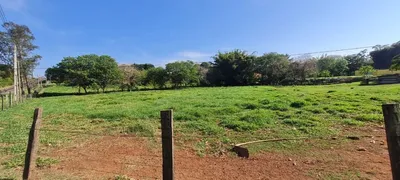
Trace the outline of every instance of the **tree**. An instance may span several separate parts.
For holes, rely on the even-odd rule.
[[[320,72],[319,75],[321,77],[331,77],[331,75],[330,71],[326,70],[324,70]]]
[[[332,70],[335,64],[335,57],[331,56],[327,56],[325,55],[321,57],[320,57],[317,62],[318,71],[321,72],[325,71],[329,71],[331,75],[331,70]]]
[[[121,89],[124,90],[125,86],[129,92],[130,91],[136,88],[137,85],[139,85],[143,77],[143,76],[142,72],[130,65],[120,65],[119,67],[119,71],[120,69],[122,75],[121,82]]]
[[[179,87],[180,85],[184,85],[193,84],[198,85],[199,82],[198,69],[195,63],[191,61],[177,61],[179,62],[168,63],[166,66],[166,70],[168,73],[171,80],[171,81],[175,87]]]
[[[390,68],[391,72],[392,71],[400,70],[400,55],[397,55],[397,56],[393,58],[391,67]]]
[[[60,69],[64,72],[65,72],[65,82],[73,86],[78,86],[79,88],[79,92],[80,94],[80,89],[83,88],[86,94],[87,92],[87,88],[91,85],[93,81],[90,79],[89,74],[91,70],[94,66],[92,65],[94,64],[93,60],[95,55],[86,55],[82,56],[78,56],[77,58],[73,57],[64,57],[63,59],[56,67]]]
[[[321,72],[324,72],[324,75],[326,75],[326,73],[324,71],[329,71],[329,74],[333,76],[340,76],[345,75],[348,71],[348,64],[346,60],[341,56],[323,56],[318,59],[317,64],[318,70],[320,73],[321,75]]]
[[[369,66],[362,66],[359,70],[360,73],[366,78],[370,77],[375,71],[375,69],[371,66],[367,65]]]
[[[309,60],[299,61],[293,61],[289,64],[288,71],[288,79],[290,79],[294,81],[301,80],[301,81],[305,81],[307,77],[315,76],[317,72],[317,66],[316,61],[312,59],[307,59]]]
[[[66,74],[65,70],[57,66],[52,66],[54,67],[48,68],[45,72],[45,74],[46,78],[52,82],[59,83],[57,84],[62,83],[66,81]]]
[[[222,53],[220,52],[213,57],[214,61],[210,70],[208,74],[210,82],[216,85],[229,85],[227,86],[236,85],[247,85],[251,83],[253,78],[253,73],[251,65],[254,61],[256,57],[253,55],[241,50],[234,50],[234,51]]]
[[[367,50],[363,50],[356,54],[348,55],[344,57],[347,60],[348,64],[348,75],[355,75],[355,72],[361,68],[362,66],[366,65],[370,61],[370,57]]]
[[[374,68],[377,69],[389,69],[392,63],[392,59],[396,56],[400,54],[400,41],[398,42],[393,44],[389,46],[382,46],[378,45],[373,47],[375,51],[371,51],[370,54],[374,63]]]
[[[375,70],[373,66],[362,66],[359,70],[359,72],[363,75],[365,80],[365,84],[369,84],[369,78],[373,76],[373,72],[375,72]]]
[[[152,68],[150,69],[146,72],[146,76],[147,82],[151,83],[154,86],[152,87],[157,87],[161,88],[165,87],[166,83],[168,80],[168,75],[167,71],[163,68],[161,67],[156,67],[158,68]]]
[[[261,74],[261,84],[280,84],[280,82],[286,78],[288,72],[289,66],[289,56],[284,54],[272,53],[267,53],[257,58],[254,64],[253,65],[254,72],[257,73]]]
[[[89,62],[93,62],[93,67],[91,68],[88,76],[93,82],[94,83],[98,84],[101,89],[105,92],[105,88],[109,85],[117,82],[121,77],[117,62],[112,57],[105,55],[100,56],[94,55],[88,55],[84,56],[81,56],[81,58],[89,58],[88,60]]]
[[[333,76],[343,76],[347,74],[348,72],[348,64],[346,60],[342,57],[339,57],[334,60],[334,63],[331,70],[329,71],[331,72]]]
[[[142,71],[142,70],[146,70],[156,67],[152,64],[146,63],[144,64],[133,64],[132,66],[136,69]]]
[[[29,95],[31,92],[31,86],[27,77],[32,75],[34,68],[38,65],[38,61],[42,58],[32,52],[38,48],[38,46],[34,45],[33,42],[35,38],[33,34],[27,26],[23,25],[19,25],[12,22],[3,23],[3,27],[7,30],[4,32],[0,32],[0,60],[4,63],[13,67],[13,56],[14,44],[17,48],[17,58],[19,63],[18,67],[20,70],[20,81],[25,83],[21,83],[21,90],[24,94],[24,86],[26,86]]]

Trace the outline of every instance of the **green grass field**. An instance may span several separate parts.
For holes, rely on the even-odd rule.
[[[285,138],[305,136],[329,136],[341,134],[344,127],[355,127],[373,124],[383,124],[383,117],[381,111],[381,103],[394,102],[400,102],[400,85],[360,86],[356,83],[350,84],[319,86],[292,86],[282,87],[262,86],[199,88],[190,88],[178,90],[162,90],[79,95],[80,96],[67,94],[77,92],[76,88],[57,86],[45,88],[45,95],[59,95],[33,99],[0,113],[0,161],[2,168],[13,168],[22,165],[30,125],[31,125],[34,107],[43,107],[43,117],[42,128],[59,130],[78,131],[103,134],[134,133],[140,136],[156,136],[159,131],[159,110],[174,109],[174,122],[177,145],[182,141],[191,141],[192,137],[204,137],[203,140],[194,142],[193,147],[200,154],[214,153],[220,149],[210,143],[211,148],[205,148],[205,142],[222,142],[227,146],[236,143],[263,138]],[[52,131],[41,132],[42,151],[49,150],[87,137],[83,135],[69,134]],[[277,144],[268,146],[259,146],[254,150],[269,151],[279,149],[283,146],[290,149],[290,145]],[[41,162],[53,162],[43,158]]]

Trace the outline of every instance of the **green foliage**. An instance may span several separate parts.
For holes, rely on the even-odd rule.
[[[294,101],[296,102],[292,102],[290,105],[291,107],[296,108],[300,108],[305,106],[305,102],[301,101]]]
[[[272,53],[267,53],[257,58],[253,66],[254,66],[255,72],[261,74],[260,84],[278,84],[285,79],[288,72],[289,66],[289,56],[284,54]]]
[[[153,68],[154,68],[156,67],[152,64],[146,63],[144,64],[133,64],[132,67],[134,67],[136,69],[141,71],[146,70]]]
[[[139,136],[149,137],[153,137],[156,131],[154,126],[151,122],[145,121],[139,121],[134,123],[128,127],[127,126],[126,133],[133,133]]]
[[[88,75],[92,82],[98,84],[103,91],[104,92],[106,87],[111,84],[116,84],[121,78],[121,74],[118,67],[116,60],[111,57],[106,55],[101,55],[103,56],[92,56],[88,57],[94,59],[88,59],[88,61],[92,61],[93,65],[90,70]],[[79,62],[79,58],[78,56],[78,60]]]
[[[331,74],[329,70],[324,70],[320,72],[319,75],[321,77],[331,77]]]
[[[349,73],[348,75],[355,75],[355,72],[361,68],[361,67],[366,65],[369,63],[370,59],[370,57],[367,50],[364,50],[356,54],[348,55],[344,57],[348,63],[348,67]]]
[[[329,77],[326,71],[329,71],[329,75],[330,74],[334,76],[339,76],[346,75],[348,71],[348,63],[343,57],[339,56],[323,56],[317,61],[317,65],[320,72],[320,76],[323,77]]]
[[[223,120],[220,124],[220,125],[229,129],[230,129],[241,132],[246,131],[253,131],[259,129],[260,127],[259,125],[251,123],[244,121],[229,119],[227,120]]]
[[[360,73],[366,78],[371,77],[369,76],[373,76],[373,74],[375,71],[375,69],[371,66],[362,66],[359,70]]]
[[[315,76],[317,73],[317,61],[311,58],[311,59],[302,60],[294,61],[290,62],[288,69],[288,74],[286,78],[291,80],[294,81],[305,81],[307,78]]]
[[[122,78],[120,83],[121,83],[120,87],[122,90],[126,89],[129,91],[134,90],[137,86],[141,84],[144,78],[144,72],[142,71],[137,70],[135,67],[128,65],[120,65],[119,67],[121,74]]]
[[[370,54],[374,63],[374,68],[377,69],[388,69],[391,67],[393,58],[398,55],[400,54],[400,41],[391,45],[385,46],[378,45],[373,47],[375,51],[371,51]]]
[[[224,133],[224,129],[217,124],[212,122],[204,121],[190,121],[186,123],[185,123],[183,127],[184,127],[190,131],[199,131],[202,133],[200,134],[209,135],[220,135]]]
[[[383,120],[383,115],[381,114],[358,114],[360,115],[356,115],[355,119],[359,121],[366,122],[379,122]]]
[[[29,27],[25,25],[21,25],[11,22],[4,22],[3,26],[5,30],[4,32],[0,32],[0,62],[13,68],[13,62],[14,44],[17,48],[18,60],[19,64],[18,67],[20,71],[20,77],[23,82],[21,85],[22,91],[28,90],[27,91],[29,95],[31,92],[31,85],[28,81],[29,77],[33,72],[34,68],[38,65],[39,61],[42,57],[33,52],[39,47],[33,43],[35,38]]]
[[[166,66],[166,70],[168,73],[172,84],[176,87],[178,87],[182,85],[188,85],[192,84],[197,85],[199,82],[198,69],[195,63],[191,61],[176,61],[178,62],[168,63]]]
[[[392,71],[395,71],[400,70],[400,55],[398,55],[393,58],[392,63],[390,67],[391,72]]]
[[[7,79],[0,78],[0,88],[5,87],[7,87],[13,85],[13,80],[10,78],[5,78]]]
[[[164,88],[169,78],[168,77],[168,73],[165,69],[161,67],[156,67],[158,68],[153,68],[149,69],[146,73],[146,81],[152,84],[154,88],[155,87]]]
[[[55,159],[49,158],[40,157],[36,159],[36,166],[39,168],[47,168],[52,167],[50,166],[59,162],[59,161]]]
[[[54,78],[59,83],[64,82],[70,84],[68,85],[77,86],[84,89],[85,92],[87,92],[87,88],[90,87],[95,88],[97,91],[100,87],[105,92],[105,88],[111,84],[115,84],[117,81],[121,79],[121,72],[119,71],[117,62],[109,56],[104,55],[100,56],[92,54],[88,55],[84,55],[76,57],[66,57],[58,64],[54,67],[50,68],[46,70],[46,75],[49,79]]]
[[[255,59],[255,56],[247,53],[246,51],[238,50],[234,50],[234,51],[223,53],[220,52],[213,57],[214,59],[213,66],[209,74],[209,80],[212,84],[219,85],[242,85],[251,84],[253,81],[253,71],[251,70],[251,66]]]

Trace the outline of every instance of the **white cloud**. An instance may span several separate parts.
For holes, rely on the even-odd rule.
[[[4,9],[6,9],[14,11],[18,11],[18,12],[23,10],[25,9],[27,5],[26,0],[0,0],[0,3]]]
[[[178,56],[182,58],[187,58],[185,59],[192,60],[208,58],[212,56],[212,54],[205,53],[201,52],[193,51],[181,51],[183,52],[178,52],[177,55]]]

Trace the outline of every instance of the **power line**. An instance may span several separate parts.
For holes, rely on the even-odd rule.
[[[332,50],[318,51],[314,52],[302,53],[293,54],[289,54],[289,56],[297,56],[302,55],[317,54],[325,53],[336,52],[346,51],[355,50],[362,49],[366,49],[374,47],[375,46],[366,46],[362,47],[356,47],[352,48],[340,49]]]
[[[4,23],[7,23],[8,21],[6,17],[3,9],[1,5],[0,6],[0,17]]]

